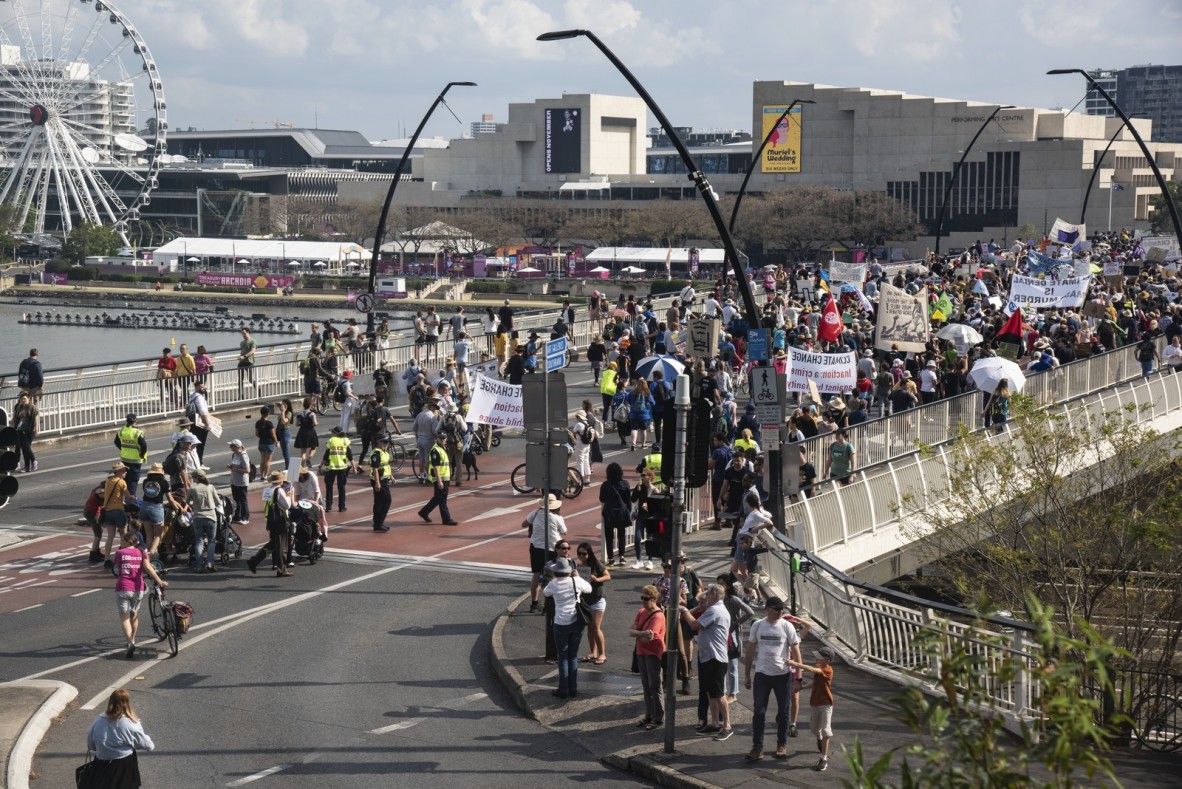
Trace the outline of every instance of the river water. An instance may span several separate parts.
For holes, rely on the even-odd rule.
[[[48,306],[42,303],[18,304],[0,302],[0,335],[5,339],[0,344],[0,377],[14,376],[21,360],[27,356],[30,348],[37,348],[44,368],[50,370],[158,357],[163,347],[171,347],[175,354],[181,343],[187,343],[191,352],[201,343],[211,352],[237,348],[242,338],[238,330],[212,331],[175,328],[114,328],[79,325],[33,325],[20,323],[21,314],[42,312],[98,316],[104,312],[112,316],[122,314],[173,318],[194,309],[193,305],[153,305],[151,310],[133,309],[122,300],[113,300],[100,308],[89,306]],[[298,323],[299,334],[256,333],[255,338],[260,346],[280,344],[306,339],[310,330],[310,322],[331,319],[336,326],[344,326],[350,317],[356,317],[364,324],[363,317],[344,308],[322,309],[302,305],[274,308],[259,307],[252,305],[230,305],[234,324],[240,319],[249,322],[251,314],[261,314]],[[394,333],[410,331],[414,314],[391,316],[390,327]]]

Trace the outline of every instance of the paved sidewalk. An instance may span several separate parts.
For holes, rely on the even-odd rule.
[[[666,787],[752,787],[775,786],[840,787],[850,776],[844,752],[860,740],[866,762],[871,763],[888,750],[913,741],[909,733],[891,717],[890,699],[899,687],[839,661],[833,682],[835,705],[828,771],[814,771],[818,758],[816,742],[808,728],[808,687],[802,693],[797,737],[789,740],[789,759],[781,761],[770,757],[775,744],[775,719],[769,714],[765,734],[765,759],[753,764],[743,758],[751,748],[751,692],[742,688],[730,710],[735,736],[721,743],[696,734],[697,678],[691,681],[692,696],[677,695],[675,753],[664,753],[664,728],[650,732],[635,727],[644,714],[639,676],[630,672],[632,640],[626,634],[639,605],[639,590],[660,574],[659,567],[651,572],[612,567],[612,580],[604,586],[608,604],[604,622],[608,659],[603,666],[579,663],[579,698],[563,702],[550,695],[557,685],[557,668],[544,662],[543,615],[529,613],[528,593],[517,600],[495,624],[491,647],[493,668],[523,713],[568,736],[572,744],[608,764]],[[1174,787],[1182,759],[1117,750],[1113,758],[1124,786]],[[687,537],[685,546],[692,566],[706,583],[712,581],[725,563],[717,534],[708,531]],[[820,643],[810,638],[803,643],[806,662]],[[588,653],[585,636],[579,654]]]
[[[35,680],[16,682],[0,683],[0,789],[28,789],[33,754],[54,718],[64,710],[77,694],[73,687],[57,681]]]

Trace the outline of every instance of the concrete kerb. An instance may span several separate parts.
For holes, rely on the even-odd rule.
[[[515,614],[518,608],[530,599],[530,593],[526,592],[509,604],[505,612],[499,616],[494,626],[490,643],[490,662],[495,673],[504,688],[513,699],[516,706],[531,719],[538,720],[537,715],[528,701],[525,690],[528,684],[524,677],[510,662],[504,647],[504,632],[511,615]]]
[[[55,717],[62,713],[77,695],[77,688],[64,682],[52,680],[28,680],[19,682],[0,684],[0,698],[6,689],[41,691],[45,693],[44,699],[31,714],[6,757],[4,776],[6,789],[28,789],[33,760],[36,750]],[[4,704],[5,715],[13,714],[13,710]]]
[[[677,755],[665,756],[662,749],[651,746],[639,746],[603,756],[600,760],[605,765],[640,776],[661,786],[674,787],[681,789],[719,789],[718,785],[685,774],[661,760],[663,756],[670,759]]]

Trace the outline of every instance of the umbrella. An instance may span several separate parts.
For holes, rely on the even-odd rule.
[[[190,257],[185,260],[190,263],[194,263],[201,262],[201,259],[197,257]]]
[[[1093,263],[1089,267],[1090,273],[1094,274],[1102,272],[1102,267]]]
[[[325,267],[328,265],[324,262],[322,261],[318,261],[313,264],[314,267],[321,268]]]
[[[684,365],[671,355],[645,357],[637,363],[633,375],[652,380],[654,370],[661,370],[665,381],[672,381],[684,371]]]
[[[1001,357],[987,357],[977,361],[967,376],[979,390],[986,392],[993,392],[1002,379],[1007,380],[1012,390],[1019,393],[1024,385],[1026,378],[1018,365],[1014,362]]]
[[[350,268],[354,268],[361,267],[359,263],[355,261],[350,261],[345,265]]]
[[[534,267],[528,266],[517,269],[517,273],[537,273],[541,271],[540,269]]]
[[[240,265],[249,265],[250,261],[244,258],[245,259],[240,259],[236,262]]]
[[[911,264],[906,269],[907,273],[916,274],[924,274],[928,273],[928,268],[921,264]]]
[[[858,290],[857,286],[851,283],[841,283],[839,290],[840,293],[850,293],[854,292]]]
[[[950,341],[959,346],[967,345],[970,346],[983,342],[983,336],[973,328],[965,324],[953,323],[945,326],[938,331],[936,336],[945,340]]]
[[[610,311],[609,317],[629,318],[630,316],[627,310],[622,308],[617,308]]]
[[[301,264],[297,261],[292,260],[288,264],[289,267],[297,267]]]
[[[622,269],[622,273],[637,274],[641,274],[646,273],[646,269],[639,267],[629,266]]]
[[[602,273],[609,272],[610,269],[600,266],[590,270],[590,273]]]
[[[980,279],[976,279],[972,287],[972,293],[979,295],[988,296],[989,294],[988,286]]]

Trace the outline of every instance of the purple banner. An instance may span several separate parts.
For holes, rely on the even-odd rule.
[[[64,285],[68,284],[68,279],[66,273],[57,273],[41,272],[41,280],[42,284],[59,285]]]
[[[197,275],[197,285],[247,288],[253,285],[257,288],[281,288],[293,286],[296,278],[290,276],[217,274],[202,273]]]

